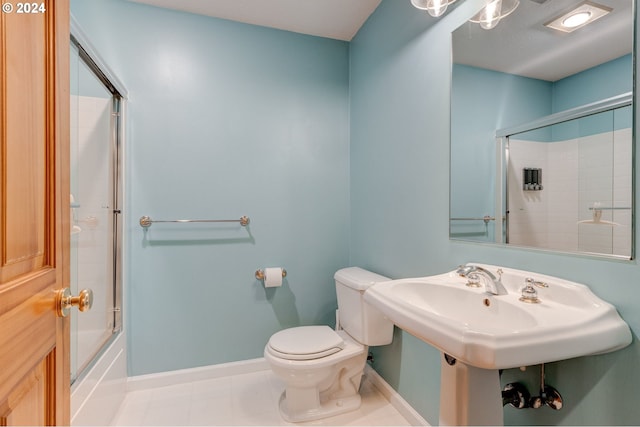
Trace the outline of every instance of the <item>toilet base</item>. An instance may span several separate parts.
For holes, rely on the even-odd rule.
[[[279,406],[280,412],[284,420],[288,422],[302,422],[311,421],[338,415],[348,412],[356,410],[361,406],[361,396],[358,394],[343,398],[329,399],[325,401],[321,401],[317,407],[304,412],[299,412],[292,415],[288,409],[286,395],[286,391],[280,396]]]
[[[267,345],[264,354],[275,375],[283,381],[285,386],[285,391],[280,398],[279,406],[280,412],[284,420],[295,423],[317,420],[356,410],[360,407],[361,399],[359,391],[368,352],[368,347],[357,342],[344,331],[337,332],[344,340],[345,348],[331,355],[311,360],[289,360],[274,356]]]

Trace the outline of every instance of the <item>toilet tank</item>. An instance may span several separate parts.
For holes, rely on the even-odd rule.
[[[393,335],[393,324],[378,310],[364,301],[363,296],[365,291],[376,282],[386,281],[391,279],[357,267],[349,267],[337,271],[334,276],[336,287],[340,325],[348,334],[362,344],[373,346],[391,344]]]

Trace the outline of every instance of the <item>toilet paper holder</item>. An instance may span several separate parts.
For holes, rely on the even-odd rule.
[[[255,275],[256,279],[260,280],[264,280],[266,276],[264,270],[260,269],[258,269],[257,271],[256,269]],[[287,272],[283,267],[282,269],[282,276],[283,278],[287,276]]]

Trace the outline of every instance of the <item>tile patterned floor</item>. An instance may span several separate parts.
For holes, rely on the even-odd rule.
[[[284,384],[269,371],[260,371],[252,373],[151,389],[129,392],[114,419],[113,426],[129,426],[170,425],[191,426],[214,425],[255,425],[268,426],[291,425],[409,426],[408,422],[389,402],[365,376],[361,388],[362,404],[358,411],[308,423],[292,424],[282,420],[278,410],[279,398],[284,389]]]

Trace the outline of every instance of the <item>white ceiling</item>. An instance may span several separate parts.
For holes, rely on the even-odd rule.
[[[613,9],[611,13],[588,25],[568,34],[546,28],[544,24],[584,2],[584,0],[521,0],[517,9],[503,20],[493,30],[483,30],[479,25],[468,22],[455,31],[453,37],[453,56],[454,62],[553,82],[576,73],[632,52],[633,32],[633,0],[592,0],[593,2],[607,6]]]
[[[612,12],[599,20],[572,33],[564,34],[547,28],[542,25],[585,0],[521,0],[518,8],[491,30],[482,30],[478,24],[468,22],[455,31],[453,37],[454,52],[453,57],[455,62],[549,81],[554,81],[583,70],[629,53],[632,49],[633,0],[591,0],[613,8]],[[300,33],[341,40],[350,41],[382,0],[128,0],[134,2]]]
[[[334,39],[350,41],[375,9],[380,4],[381,0],[129,0],[140,3],[251,24]]]

